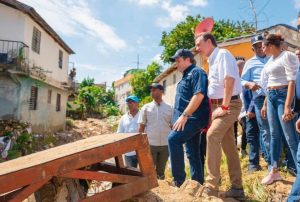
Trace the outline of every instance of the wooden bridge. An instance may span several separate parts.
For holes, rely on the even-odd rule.
[[[82,201],[120,201],[131,198],[133,196],[144,192],[158,185],[155,171],[146,134],[109,134],[105,135],[95,136],[53,148],[9,161],[0,164],[0,201],[22,201],[35,192],[54,177],[64,178],[81,179],[112,182],[116,185],[110,189],[82,199]],[[138,159],[139,169],[125,167],[121,155],[131,151],[136,151]],[[115,158],[115,163],[107,163],[104,161],[111,158]]]

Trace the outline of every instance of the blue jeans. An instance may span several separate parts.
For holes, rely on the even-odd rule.
[[[183,145],[185,144],[187,157],[188,157],[190,165],[190,169],[191,179],[196,180],[203,185],[204,179],[202,168],[202,164],[200,154],[200,128],[201,130],[200,124],[197,124],[197,122],[188,121],[185,126],[184,131],[176,131],[172,130],[168,137],[169,155],[170,157],[172,174],[175,182],[177,186],[181,186],[185,180],[186,176],[185,170],[184,155]]]
[[[300,143],[298,144],[297,161],[297,170],[298,170],[297,174],[296,179],[293,185],[289,196],[287,200],[289,202],[291,202],[300,201]]]
[[[263,156],[268,165],[271,165],[270,148],[270,131],[269,124],[267,119],[263,119],[260,112],[263,106],[265,97],[263,96],[259,96],[254,100],[254,104],[255,112],[256,117],[260,133],[259,142],[260,140],[260,148]]]
[[[136,155],[130,156],[126,156],[125,154],[125,162],[126,166],[128,166],[132,167],[137,168],[137,164],[138,164],[137,160],[137,156]]]
[[[258,124],[256,118],[248,119],[247,117],[246,122],[246,134],[247,142],[249,146],[249,169],[256,168],[259,166],[259,153],[260,143],[259,139],[260,135],[259,133]]]
[[[290,169],[296,173],[297,173],[296,166],[294,162],[293,158],[287,143],[284,137],[283,138],[283,149],[285,152],[285,159],[283,163],[284,163],[284,167],[285,166],[289,169]]]
[[[271,90],[268,91],[268,96],[267,111],[271,137],[270,151],[271,157],[271,163],[272,167],[279,168],[279,161],[281,150],[282,139],[282,135],[284,135],[291,153],[293,159],[296,165],[297,160],[298,138],[295,128],[295,120],[287,121],[286,122],[282,120],[282,116],[284,112],[284,108],[287,94],[287,88],[283,88],[285,89]]]

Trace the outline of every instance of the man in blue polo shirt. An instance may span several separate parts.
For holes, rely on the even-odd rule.
[[[190,165],[191,178],[203,184],[204,180],[200,155],[200,129],[204,128],[208,123],[209,115],[209,106],[207,94],[208,81],[207,76],[203,69],[196,67],[194,57],[191,51],[187,49],[179,49],[174,56],[170,58],[170,62],[175,62],[177,70],[183,74],[182,78],[177,85],[174,110],[173,119],[173,127],[171,132],[168,137],[169,154],[171,162],[172,174],[174,178],[173,183],[178,187],[182,185],[185,180],[186,175],[185,171],[183,143],[186,147],[186,152]]]
[[[270,165],[271,164],[270,153],[270,132],[269,125],[267,119],[263,119],[260,112],[263,106],[265,95],[260,83],[261,73],[263,69],[269,58],[265,55],[262,49],[262,44],[263,38],[261,35],[257,35],[251,38],[252,48],[253,52],[254,50],[255,55],[246,62],[241,78],[242,85],[246,88],[251,90],[252,92],[256,117],[260,133],[260,137],[252,140],[253,145],[260,146],[263,156],[266,162]],[[257,165],[250,165],[249,168],[250,171],[260,170],[261,168]],[[252,154],[257,156],[259,154]],[[259,141],[256,144],[255,141]]]

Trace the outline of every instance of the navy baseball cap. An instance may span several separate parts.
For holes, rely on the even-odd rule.
[[[126,102],[129,102],[130,100],[134,102],[139,103],[140,101],[138,97],[134,95],[131,95],[126,98]]]
[[[178,50],[177,50],[175,54],[169,59],[171,62],[175,62],[175,59],[181,57],[189,58],[193,58],[194,56],[190,50],[186,49],[180,49]]]
[[[263,42],[263,38],[262,35],[257,35],[251,38],[251,44],[253,45],[260,42]]]
[[[153,88],[162,90],[163,92],[164,90],[164,88],[161,84],[157,83],[152,83],[149,87],[149,89]]]

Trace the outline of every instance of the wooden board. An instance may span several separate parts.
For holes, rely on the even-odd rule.
[[[74,154],[91,149],[114,143],[140,134],[136,133],[132,133],[130,134],[111,134],[95,136],[91,137],[71,143],[63,145],[32,154],[27,156],[22,157],[6,162],[0,163],[0,176],[27,168],[42,164]]]

